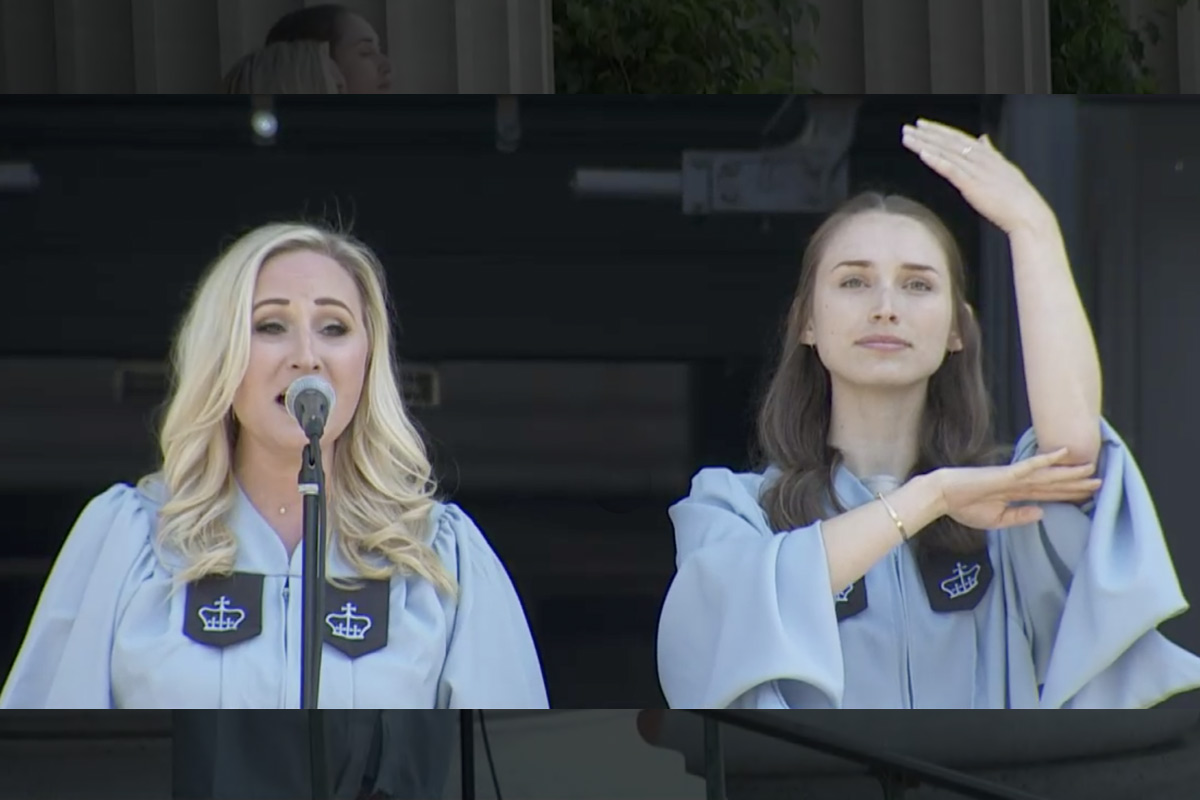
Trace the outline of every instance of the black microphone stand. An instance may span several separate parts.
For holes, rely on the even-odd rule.
[[[326,555],[325,539],[326,523],[325,481],[320,448],[320,431],[309,430],[309,444],[305,447],[299,477],[299,489],[303,497],[303,585],[302,589],[303,619],[301,638],[302,657],[301,674],[301,705],[308,712],[311,779],[313,800],[325,800],[329,795],[326,761],[326,744],[323,721],[318,705],[323,640],[321,623],[323,616],[323,595]]]
[[[475,800],[476,792],[474,746],[474,712],[470,710],[463,710],[459,712],[460,726],[460,788],[462,800]]]

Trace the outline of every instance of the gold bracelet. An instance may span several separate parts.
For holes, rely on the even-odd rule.
[[[876,497],[884,506],[900,533],[904,542],[909,542],[909,536],[901,519],[895,510],[883,495],[882,493],[877,493]]]

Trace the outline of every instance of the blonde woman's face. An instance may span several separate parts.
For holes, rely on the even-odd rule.
[[[306,375],[320,375],[330,382],[336,394],[335,408],[327,423],[323,443],[334,442],[346,429],[359,403],[367,368],[369,344],[360,292],[346,269],[326,256],[308,250],[277,255],[264,263],[257,278],[253,302],[251,341],[249,365],[234,398],[234,412],[241,426],[240,436],[269,451],[300,454],[307,441],[299,425],[283,405],[282,398],[292,381]]]

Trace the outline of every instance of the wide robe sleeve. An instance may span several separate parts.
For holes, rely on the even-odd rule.
[[[1156,629],[1161,623],[1186,611],[1187,607],[1149,490],[1129,449],[1109,423],[1102,420],[1102,449],[1098,473],[1104,483],[1094,499],[1085,505],[1046,504],[1044,518],[1038,525],[1000,532],[1009,601],[1008,615],[1026,639],[1033,665],[1011,667],[1013,675],[1031,672],[1040,689],[1040,708],[1136,708],[1152,706],[1175,694],[1200,686],[1200,659],[1168,640]],[[1038,446],[1031,430],[1019,441],[1013,460],[1029,458]],[[1014,658],[1019,647],[1009,647]]]
[[[840,707],[844,687],[842,650],[820,523],[775,535],[756,499],[762,476],[735,474],[724,468],[703,469],[694,477],[689,495],[669,509],[675,531],[678,567],[662,608],[658,634],[658,662],[660,682],[669,706],[676,708],[718,708],[747,706],[759,708]]]
[[[437,706],[441,708],[477,709],[543,709],[549,707],[539,658],[521,602],[505,568],[473,520],[456,505],[447,504],[437,524],[433,546],[459,583],[448,649],[438,689]]]
[[[114,630],[130,587],[153,571],[154,554],[150,543],[155,517],[135,488],[119,483],[91,500],[78,517],[57,558],[41,594],[25,638],[0,695],[0,709],[103,709],[112,707],[111,666]]]

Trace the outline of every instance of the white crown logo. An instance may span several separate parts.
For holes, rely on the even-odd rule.
[[[198,612],[203,624],[203,631],[219,633],[236,631],[245,618],[246,614],[244,610],[235,607],[231,607],[229,597],[222,596],[215,601],[214,606],[202,606]]]
[[[843,590],[835,595],[835,603],[841,603],[848,602],[850,594],[854,588],[854,584],[851,584]]]
[[[968,594],[978,586],[978,577],[981,570],[979,565],[975,564],[968,567],[960,562],[956,562],[951,577],[940,583],[941,589],[952,599]]]
[[[353,614],[358,609],[354,604],[349,602],[342,606],[342,614],[330,614],[326,616],[326,622],[330,626],[333,636],[352,641],[363,641],[366,633],[372,626],[372,621],[369,616]]]

